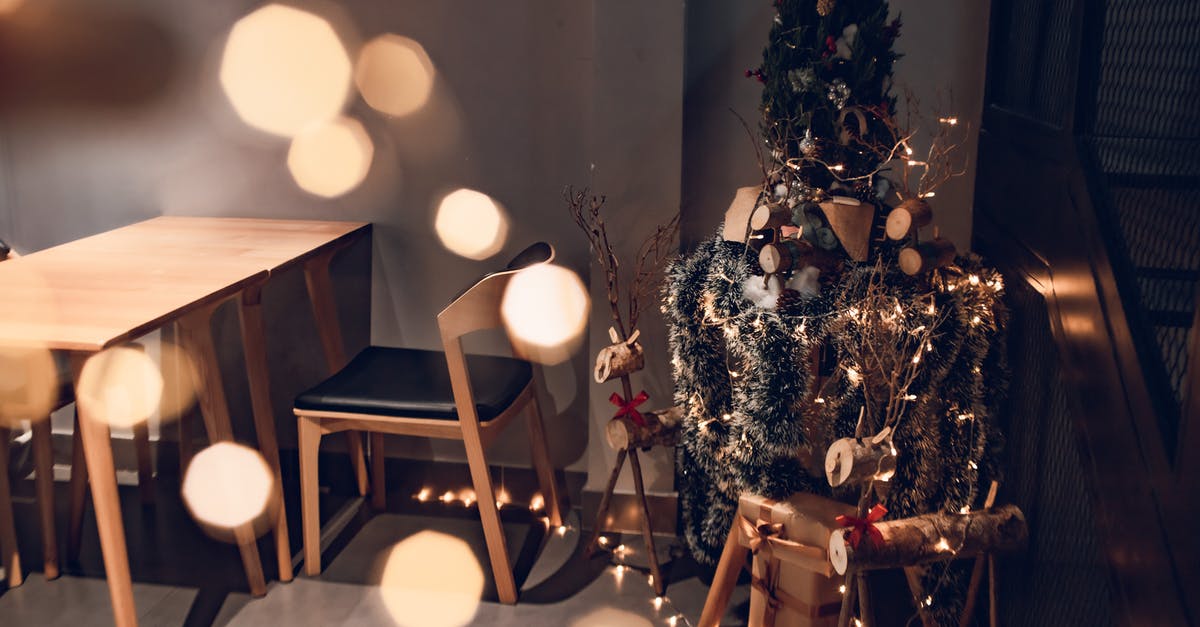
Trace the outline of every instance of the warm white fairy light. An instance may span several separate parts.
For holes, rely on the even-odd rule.
[[[561,537],[565,536],[566,532],[568,531],[568,527],[564,525],[560,525],[556,530],[557,535]]]
[[[973,412],[964,412],[966,413],[961,413],[957,415],[957,420],[961,422],[974,419],[974,415]]]
[[[475,491],[468,489],[461,491],[458,495],[458,499],[462,502],[465,507],[469,507],[477,501]]]
[[[732,418],[731,414],[727,413],[726,413],[722,415],[722,420],[727,421],[728,421]]]
[[[529,509],[536,512],[543,509],[545,505],[544,498],[540,492],[534,494],[530,500]]]
[[[958,119],[955,117],[940,117],[939,120],[940,123],[953,126],[958,124]]]
[[[455,500],[455,494],[450,491],[446,491],[439,499],[444,503],[449,503]]]
[[[839,164],[830,167],[831,170],[839,172],[843,171],[845,169],[843,165]]]
[[[982,320],[981,320],[980,316],[976,315],[971,319],[971,323],[974,327],[974,325],[978,325],[980,324]]]
[[[933,602],[933,600],[931,596],[926,596],[923,602],[923,604],[927,607],[928,607],[932,606]]]
[[[854,367],[848,367],[847,370],[847,377],[851,384],[857,385],[861,382],[862,378],[861,374]]]
[[[657,596],[652,600],[652,604],[656,611],[661,610],[663,602],[663,597]]]
[[[840,584],[838,590],[839,588],[839,593],[843,594],[844,596],[845,592],[846,594],[847,588],[845,584]]]
[[[908,401],[913,401],[917,400],[917,396],[914,394],[908,394],[903,397],[903,400]]]
[[[818,404],[823,404],[827,401],[822,397],[818,397],[813,401]]]
[[[969,468],[973,470],[977,470],[978,468],[977,464],[973,461],[969,461],[968,464]]]
[[[935,549],[940,552],[950,552],[951,548],[948,541],[945,537],[940,537],[938,542],[935,545]]]
[[[432,494],[432,490],[428,487],[424,487],[413,497],[420,502],[424,502],[428,501]]]
[[[959,514],[969,514],[971,510],[969,506],[963,506],[960,510]]]
[[[914,364],[918,364],[920,363],[921,359],[920,353],[917,353],[912,357],[911,362]]]
[[[675,627],[677,623],[678,617],[677,615],[673,615],[667,619],[667,622],[670,627]]]
[[[864,623],[859,619],[854,617],[853,622],[855,626],[856,627],[863,627]]]

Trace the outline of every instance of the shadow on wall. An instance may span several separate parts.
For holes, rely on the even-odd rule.
[[[0,109],[27,108],[88,109],[123,109],[153,101],[165,92],[176,73],[179,57],[178,51],[167,30],[159,23],[143,14],[120,7],[93,5],[74,5],[68,8],[58,2],[31,2],[0,22],[0,85]]]

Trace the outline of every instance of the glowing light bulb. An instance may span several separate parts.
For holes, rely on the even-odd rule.
[[[417,494],[415,497],[419,502],[424,502],[428,501],[432,493],[431,489],[427,487],[423,487]]]

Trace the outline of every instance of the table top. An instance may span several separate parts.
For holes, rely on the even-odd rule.
[[[0,263],[0,344],[33,345],[59,350],[96,351],[136,338],[195,308],[224,299],[278,271],[351,241],[369,228],[367,223],[314,221],[164,216],[109,231]]]

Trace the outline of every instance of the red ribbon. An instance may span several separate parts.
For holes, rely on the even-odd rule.
[[[888,510],[881,504],[876,504],[865,518],[842,515],[837,516],[836,522],[843,527],[853,528],[847,540],[851,547],[857,550],[865,533],[873,548],[877,548],[885,542],[881,533],[874,523],[882,519]]]
[[[635,423],[639,426],[645,426],[646,424],[642,414],[635,408],[643,403],[649,398],[647,392],[643,390],[632,399],[626,402],[622,396],[614,392],[610,397],[610,402],[620,408],[614,417],[618,418],[627,416]]]

